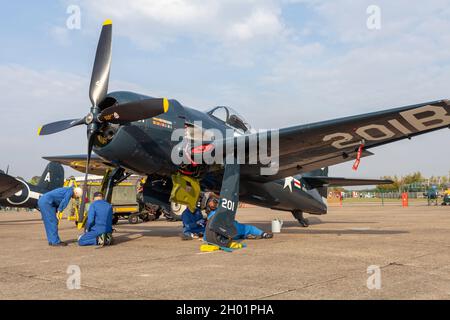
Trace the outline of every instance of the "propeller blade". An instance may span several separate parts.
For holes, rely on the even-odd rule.
[[[66,120],[55,122],[41,126],[38,130],[38,135],[41,136],[53,134],[58,132],[63,131],[76,126],[80,125],[85,124],[85,118],[81,118],[83,119],[78,119]]]
[[[108,88],[111,63],[112,24],[112,20],[106,20],[103,25],[98,44],[96,54],[95,60],[92,73],[90,86],[89,93],[90,99],[93,106],[97,106],[105,97],[107,93]]]
[[[83,193],[81,201],[81,203],[79,211],[79,223],[83,221],[86,203],[86,199],[88,190],[87,186],[88,180],[89,167],[92,153],[93,146],[94,144],[95,134],[91,133],[88,138],[88,149],[86,165],[84,184],[83,189]]]
[[[150,118],[167,112],[169,108],[169,101],[165,98],[157,99],[159,98],[153,98],[121,104],[117,104],[113,106],[107,108],[100,113],[98,120],[102,122],[107,122],[116,124],[120,124],[142,120]]]

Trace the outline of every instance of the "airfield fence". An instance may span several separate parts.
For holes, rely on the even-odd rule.
[[[402,193],[400,192],[344,192],[341,199],[340,194],[330,194],[328,197],[328,204],[331,206],[344,206],[367,205],[382,206],[387,205],[402,206]],[[428,200],[426,195],[422,192],[408,192],[408,205],[428,205]],[[442,194],[437,200],[437,204],[442,204]]]

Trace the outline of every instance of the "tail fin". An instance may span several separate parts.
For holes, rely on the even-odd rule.
[[[61,164],[54,162],[50,162],[45,169],[37,185],[40,188],[45,190],[50,191],[54,189],[62,187],[64,184],[64,170]]]

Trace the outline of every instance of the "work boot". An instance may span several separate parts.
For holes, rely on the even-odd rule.
[[[58,247],[63,247],[67,246],[67,243],[63,242],[60,242],[55,244],[49,243],[49,246]]]
[[[273,233],[269,232],[264,232],[261,236],[262,239],[272,239],[273,237]]]
[[[108,246],[113,244],[113,238],[111,233],[107,233],[105,239],[105,245],[109,245]]]
[[[101,235],[97,237],[97,245],[102,246],[106,245],[105,244],[105,234],[101,234]]]
[[[181,239],[184,240],[193,240],[192,234],[186,234],[184,233],[180,235]]]

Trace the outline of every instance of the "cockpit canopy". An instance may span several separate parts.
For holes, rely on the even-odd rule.
[[[248,133],[252,132],[252,128],[250,124],[240,115],[236,112],[233,108],[224,106],[219,106],[213,108],[207,112],[207,114],[222,122],[241,133]]]

